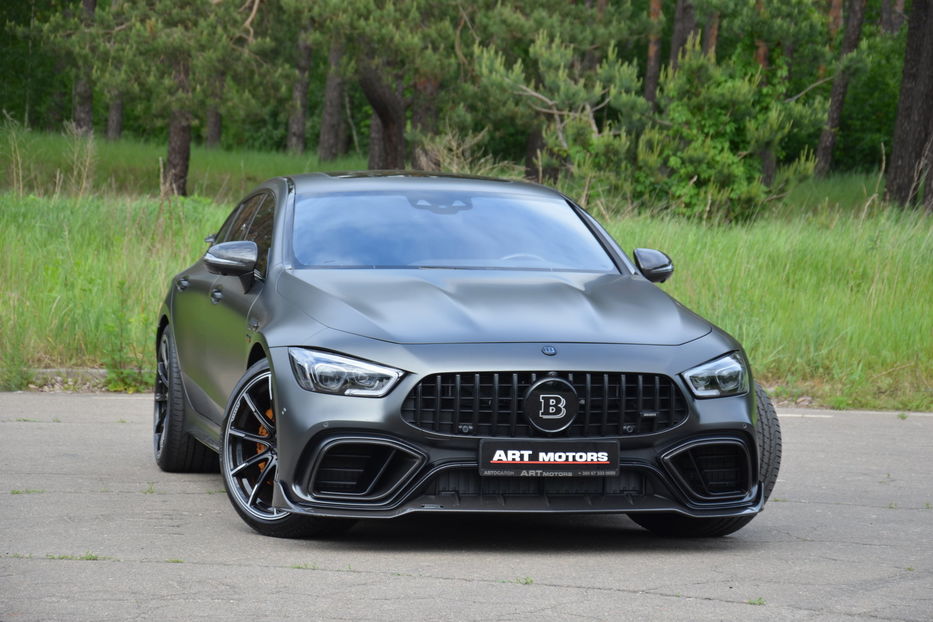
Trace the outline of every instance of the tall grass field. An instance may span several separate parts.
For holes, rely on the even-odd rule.
[[[853,175],[802,184],[773,214],[746,225],[716,226],[676,219],[641,216],[614,217],[605,224],[624,248],[656,247],[673,256],[677,272],[662,288],[686,305],[737,337],[746,346],[756,377],[783,399],[811,396],[816,403],[837,407],[933,411],[933,219],[912,211],[886,208],[878,203],[878,181],[869,175]],[[82,173],[80,156],[61,155],[59,165],[35,162],[44,144],[60,150],[81,142],[68,138],[20,133],[18,156],[6,136],[0,197],[0,301],[0,389],[22,388],[29,380],[29,369],[56,367],[105,367],[113,373],[112,386],[134,386],[133,371],[152,369],[155,317],[171,276],[193,262],[205,249],[204,236],[217,230],[236,199],[265,177],[302,170],[302,160],[280,154],[194,152],[192,182],[202,197],[157,199],[158,178],[141,192],[128,172],[127,182],[118,182],[124,163],[98,145],[91,154],[91,169]],[[156,153],[156,146],[116,143],[114,153]],[[350,159],[344,168],[360,168],[364,163]],[[311,159],[305,169],[319,168]]]
[[[82,136],[28,131],[8,122],[0,131],[0,166],[2,186],[21,194],[86,196],[91,195],[160,195],[160,172],[166,157],[166,145],[127,139],[112,142],[100,139],[88,139]],[[313,152],[302,155],[249,151],[227,151],[194,146],[191,155],[188,188],[189,195],[209,198],[220,203],[234,202],[260,183],[272,177],[314,171],[358,170],[366,167],[366,160],[358,155],[321,163]]]

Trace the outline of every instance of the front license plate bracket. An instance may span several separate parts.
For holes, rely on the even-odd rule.
[[[517,439],[511,440],[480,440],[479,461],[479,475],[486,477],[603,477],[616,476],[619,472],[619,446],[617,441],[578,441]]]

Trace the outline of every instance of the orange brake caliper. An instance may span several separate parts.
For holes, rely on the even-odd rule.
[[[258,432],[259,436],[266,437],[270,435],[268,429],[264,426],[260,425]],[[274,412],[270,407],[265,413],[266,417],[271,421],[274,422]],[[260,453],[265,450],[266,446],[260,443],[256,443],[257,453]],[[261,473],[264,468],[265,470],[266,461],[261,461],[258,465]]]

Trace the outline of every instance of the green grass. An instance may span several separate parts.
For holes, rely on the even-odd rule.
[[[879,202],[880,180],[872,175],[842,175],[795,186],[773,214],[742,226],[710,226],[678,219],[628,215],[605,223],[624,248],[656,247],[673,256],[677,273],[661,288],[735,336],[745,345],[757,377],[784,399],[807,395],[830,407],[933,410],[933,224],[933,219],[914,212],[886,208]],[[29,369],[49,367],[105,367],[112,372],[107,381],[113,389],[143,388],[149,384],[156,315],[171,276],[192,263],[205,248],[202,237],[217,230],[237,198],[261,180],[279,174],[318,168],[316,161],[279,154],[194,150],[190,188],[202,198],[164,200],[139,194],[157,194],[160,147],[131,141],[87,143],[77,138],[21,131],[8,125],[0,130],[0,192],[1,299],[6,303],[0,322],[0,388],[22,388],[30,381]],[[362,168],[361,159],[335,163],[333,168]]]
[[[62,194],[159,195],[160,159],[164,162],[166,155],[166,144],[145,142],[128,139],[112,142],[97,137],[91,141],[61,134],[25,131],[8,123],[0,129],[0,187],[15,189],[23,194],[46,196]],[[275,176],[315,171],[357,170],[366,167],[365,157],[350,156],[322,164],[313,153],[298,156],[281,153],[208,149],[195,145],[192,149],[187,191],[190,196],[206,197],[222,204],[236,201],[260,183]]]
[[[759,379],[785,393],[817,395],[825,403],[841,408],[865,407],[907,410],[930,409],[933,404],[933,313],[929,312],[933,294],[933,218],[892,210],[860,217],[824,215],[821,219],[798,217],[787,220],[774,218],[736,227],[708,227],[680,220],[635,218],[608,224],[611,232],[627,250],[635,246],[660,248],[672,255],[677,270],[662,288],[703,316],[733,334],[745,346]]]
[[[636,246],[657,247],[672,255],[678,271],[662,288],[739,339],[745,345],[758,378],[782,394],[809,394],[822,403],[845,407],[933,410],[933,312],[933,220],[910,212],[888,211],[857,217],[766,219],[750,225],[711,227],[676,219],[630,217],[607,225],[626,250]],[[229,208],[203,200],[184,199],[162,202],[156,199],[18,197],[0,193],[0,245],[8,251],[0,257],[0,270],[9,277],[0,286],[8,311],[0,317],[0,345],[5,379],[15,378],[22,368],[105,366],[149,370],[157,310],[171,275],[193,262],[205,247],[202,237],[218,228]]]
[[[5,251],[0,257],[0,270],[6,277],[0,285],[6,312],[0,316],[0,379],[8,385],[20,375],[16,366],[36,368],[118,366],[151,368],[150,354],[160,301],[167,291],[168,277],[193,262],[204,249],[203,236],[218,229],[230,208],[204,200],[182,199],[162,202],[156,199],[87,198],[83,199],[23,197],[0,193],[0,245]]]

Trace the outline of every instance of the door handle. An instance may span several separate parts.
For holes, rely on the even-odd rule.
[[[223,292],[219,289],[213,289],[210,295],[212,304],[218,304],[223,298]]]
[[[182,291],[186,289],[189,285],[189,280],[185,277],[180,277],[176,282],[176,287],[178,291]]]

